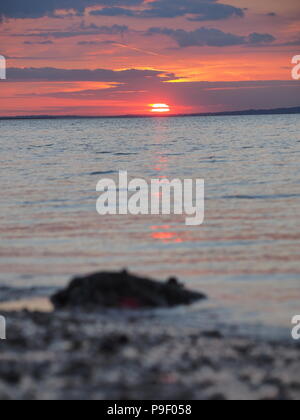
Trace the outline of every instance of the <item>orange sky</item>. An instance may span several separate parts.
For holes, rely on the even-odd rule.
[[[300,106],[300,83],[291,79],[291,57],[300,54],[300,0],[227,0],[158,0],[154,2],[139,0],[65,0],[52,2],[44,0],[38,8],[29,0],[25,9],[23,0],[12,0],[5,5],[0,5],[3,21],[0,25],[1,37],[0,53],[7,58],[7,81],[0,81],[1,115],[69,114],[98,115],[142,114],[150,111],[149,104],[158,103],[169,104],[173,113],[204,112],[254,108]],[[73,4],[74,9],[66,11],[52,10],[50,4]],[[91,5],[85,11],[81,4]],[[165,16],[172,12],[175,16]]]

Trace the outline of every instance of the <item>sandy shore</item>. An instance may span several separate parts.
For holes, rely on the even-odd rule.
[[[53,313],[24,312],[6,313],[8,340],[0,342],[0,400],[9,399],[88,399],[200,399],[209,400],[213,399],[272,400],[283,399],[300,400],[300,346],[292,343],[273,343],[251,338],[225,337],[217,329],[209,331],[167,326],[163,326],[149,314],[115,313],[113,317],[110,313],[94,314],[57,312]]]

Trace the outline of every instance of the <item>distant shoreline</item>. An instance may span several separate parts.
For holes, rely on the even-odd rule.
[[[287,108],[265,109],[252,109],[240,111],[232,111],[209,113],[201,113],[179,114],[170,114],[156,115],[148,114],[134,115],[130,114],[126,115],[96,116],[70,115],[46,115],[12,116],[6,116],[0,117],[0,120],[29,120],[33,119],[37,120],[41,120],[74,119],[117,119],[124,118],[122,119],[131,118],[161,118],[196,117],[204,117],[227,116],[248,116],[271,115],[291,115],[300,114],[300,105],[299,107]]]

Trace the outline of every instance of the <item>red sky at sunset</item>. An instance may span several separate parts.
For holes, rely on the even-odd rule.
[[[1,35],[0,54],[7,58],[7,81],[0,80],[0,116],[27,115],[101,115],[142,114],[151,112],[150,104],[169,104],[172,113],[190,113],[224,111],[254,108],[272,108],[300,106],[300,82],[291,79],[292,57],[300,54],[300,5],[298,0],[199,0],[45,0],[38,2],[34,0],[10,0],[0,4],[1,21],[0,26]]]

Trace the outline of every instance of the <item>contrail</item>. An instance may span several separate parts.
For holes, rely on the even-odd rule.
[[[146,54],[156,56],[161,56],[161,54],[154,52],[146,50],[145,50],[138,48],[127,45],[128,44],[118,43],[117,42],[113,44],[117,46],[118,46],[132,50],[145,53]]]

